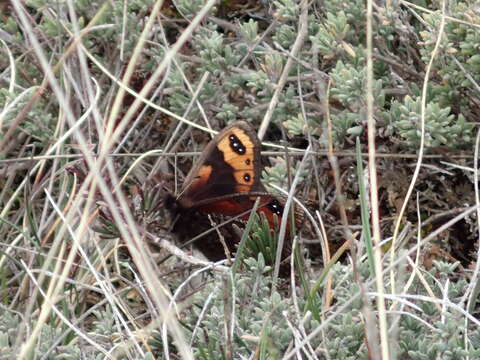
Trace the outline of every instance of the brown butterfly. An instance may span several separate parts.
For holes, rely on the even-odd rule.
[[[179,216],[174,228],[174,232],[182,234],[182,236],[191,238],[195,229],[204,229],[199,223],[205,223],[206,215],[212,215],[232,217],[239,216],[241,220],[247,220],[256,200],[260,198],[257,214],[263,213],[268,221],[271,229],[275,228],[275,223],[280,223],[284,210],[283,204],[275,197],[267,192],[260,179],[262,168],[260,156],[261,144],[254,130],[250,124],[244,121],[237,121],[220,132],[212,139],[203,151],[200,157],[187,175],[178,198],[169,197],[166,201],[167,208],[172,209]],[[224,249],[218,241],[200,239],[196,245],[208,258],[215,261],[225,258]],[[237,235],[227,231],[225,238],[230,251],[234,251],[239,240]],[[285,257],[290,254],[288,243],[284,248]],[[209,222],[205,227],[211,226]]]

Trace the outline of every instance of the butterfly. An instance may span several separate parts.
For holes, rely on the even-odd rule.
[[[284,206],[276,197],[268,193],[261,181],[262,166],[261,161],[261,144],[252,126],[244,121],[237,121],[219,132],[208,144],[186,177],[178,197],[174,199],[171,195],[166,202],[166,207],[172,209],[179,216],[173,231],[191,238],[193,234],[193,230],[211,226],[210,222],[205,220],[205,215],[228,217],[238,217],[242,220],[247,220],[257,198],[261,198],[256,212],[265,216],[272,230],[280,223],[284,212]],[[215,261],[225,258],[225,252],[219,241],[200,239],[196,245],[208,259]],[[224,235],[230,251],[234,251],[239,239],[232,231],[224,230]],[[285,254],[289,253],[288,244],[284,249]],[[205,227],[200,225],[206,223]]]

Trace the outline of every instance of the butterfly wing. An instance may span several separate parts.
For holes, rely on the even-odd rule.
[[[261,144],[252,126],[244,121],[237,121],[220,132],[213,138],[204,150],[201,156],[187,176],[178,202],[184,209],[195,209],[204,213],[228,216],[236,216],[241,215],[241,219],[248,219],[251,210],[257,198],[261,198],[257,213],[264,213],[273,228],[275,214],[280,220],[283,214],[283,205],[275,198],[267,194],[263,185],[260,180],[262,170],[260,155]]]
[[[186,177],[182,191],[178,201],[185,208],[193,208],[203,201],[233,194],[265,191],[260,181],[261,172],[260,143],[251,125],[243,121],[238,121],[223,130],[212,139],[205,149],[195,165]]]

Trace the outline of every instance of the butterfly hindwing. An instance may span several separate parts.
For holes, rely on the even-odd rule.
[[[251,196],[251,194],[238,194],[237,196],[231,197],[224,197],[221,199],[213,200],[198,207],[198,210],[205,213],[222,215],[227,216],[240,216],[240,219],[247,220],[250,215],[250,211],[258,198],[260,199],[257,211],[258,213],[263,212],[271,224],[273,223],[275,214],[280,220],[283,214],[283,204],[275,198],[269,195],[263,194],[259,194],[256,196]]]

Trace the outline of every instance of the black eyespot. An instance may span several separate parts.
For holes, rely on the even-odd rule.
[[[249,158],[245,160],[245,163],[248,167],[251,163],[251,160]]]
[[[238,139],[238,137],[233,134],[231,134],[230,136],[229,134],[230,146],[233,151],[240,155],[242,155],[246,153],[246,149],[242,142]]]
[[[246,182],[250,182],[251,178],[250,174],[249,173],[245,173],[243,177]]]
[[[279,215],[277,216],[282,216],[284,208],[283,207],[278,201],[279,200],[272,200],[271,202],[267,204],[268,207],[273,213]]]

